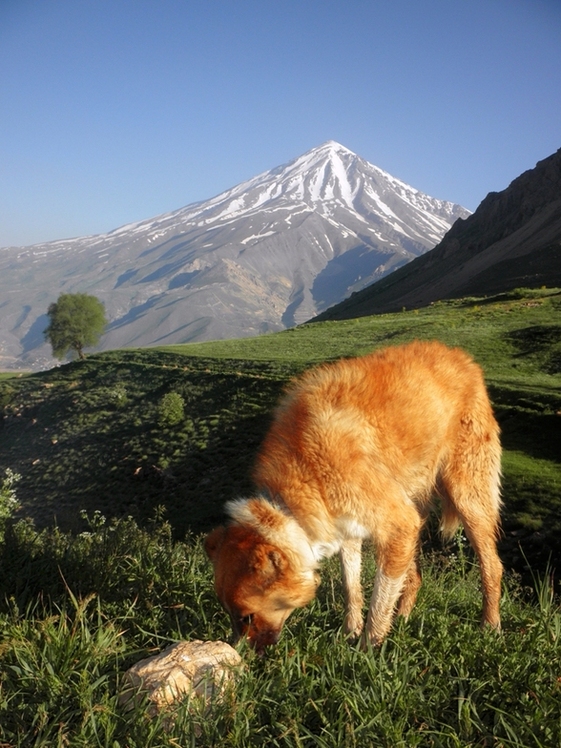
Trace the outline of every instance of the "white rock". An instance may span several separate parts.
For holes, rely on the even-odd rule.
[[[195,640],[175,643],[157,655],[139,661],[126,672],[123,679],[125,688],[120,698],[121,703],[130,708],[147,696],[151,704],[148,712],[153,715],[165,708],[173,705],[188,695],[201,697],[207,703],[218,689],[218,696],[232,680],[235,669],[241,665],[242,660],[236,650],[226,643],[219,641],[206,641]]]

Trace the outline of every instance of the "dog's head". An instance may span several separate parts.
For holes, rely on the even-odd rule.
[[[303,607],[314,597],[319,579],[312,569],[303,569],[292,550],[284,550],[264,539],[262,535],[252,528],[237,524],[215,528],[205,539],[205,548],[214,568],[216,592],[221,603],[230,616],[236,639],[245,636],[258,653],[263,653],[265,647],[277,642],[284,622],[295,608]]]

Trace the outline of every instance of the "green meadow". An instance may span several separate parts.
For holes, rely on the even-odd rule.
[[[561,560],[561,294],[559,289],[518,290],[509,294],[436,303],[428,308],[337,322],[309,323],[285,332],[254,338],[102,353],[40,373],[1,377],[0,490],[0,746],[97,746],[139,748],[162,746],[540,746],[561,746],[561,617],[557,569]],[[435,339],[467,349],[483,367],[503,438],[503,532],[499,548],[506,568],[501,635],[478,629],[480,597],[477,569],[462,535],[444,549],[429,520],[422,556],[424,581],[417,606],[408,622],[398,621],[382,649],[363,654],[342,636],[342,596],[337,561],[326,563],[317,600],[290,618],[278,647],[261,660],[242,647],[246,666],[232,695],[204,710],[197,704],[183,703],[172,722],[148,717],[143,706],[128,712],[117,703],[122,673],[133,663],[179,639],[229,639],[229,625],[213,594],[211,571],[202,551],[201,534],[222,520],[223,502],[251,492],[251,464],[285,382],[308,366],[416,339]],[[369,549],[363,575],[368,598],[375,569]]]

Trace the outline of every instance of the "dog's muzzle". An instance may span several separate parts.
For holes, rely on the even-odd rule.
[[[233,645],[237,644],[241,639],[246,638],[253,649],[260,655],[264,654],[266,647],[277,644],[280,638],[281,630],[269,629],[259,630],[255,628],[251,621],[242,621],[238,620],[232,620],[233,634]]]

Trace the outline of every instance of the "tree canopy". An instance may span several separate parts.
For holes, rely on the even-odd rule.
[[[51,343],[53,354],[56,358],[62,359],[71,351],[75,351],[80,359],[85,359],[83,349],[97,344],[107,324],[104,305],[95,296],[77,293],[78,294],[61,294],[56,302],[49,305],[48,312],[50,323],[44,332],[45,338]]]

